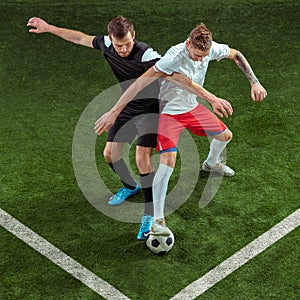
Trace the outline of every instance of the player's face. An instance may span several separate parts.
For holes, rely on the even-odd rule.
[[[125,37],[121,39],[117,38],[112,35],[110,37],[112,44],[114,48],[121,57],[127,57],[130,53],[131,52],[134,45],[134,39],[135,35],[130,32],[128,32],[126,36],[125,34]]]
[[[207,51],[203,51],[199,49],[195,48],[191,45],[189,41],[188,40],[186,44],[187,50],[191,59],[195,61],[201,61],[209,54],[209,50]]]

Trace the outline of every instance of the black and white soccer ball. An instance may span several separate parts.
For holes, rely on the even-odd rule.
[[[161,255],[162,255],[170,251],[172,248],[174,244],[174,235],[172,232],[171,235],[167,236],[161,236],[149,235],[148,240],[147,238],[146,244],[150,250],[156,254]]]

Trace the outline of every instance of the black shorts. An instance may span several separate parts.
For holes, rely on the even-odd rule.
[[[152,113],[142,114],[137,116],[133,116],[129,114],[123,113],[121,112],[112,127],[109,129],[107,139],[108,142],[112,142],[127,143],[131,144],[137,135],[138,139],[136,144],[140,146],[146,147],[150,147],[155,148],[157,144],[157,131],[159,115],[158,113]]]

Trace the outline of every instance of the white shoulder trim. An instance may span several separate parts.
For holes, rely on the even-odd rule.
[[[111,43],[111,41],[109,37],[108,36],[104,36],[104,43],[106,47],[110,47]]]
[[[144,53],[142,57],[142,62],[146,62],[154,59],[160,58],[161,56],[158,52],[153,50],[152,48],[148,48]]]

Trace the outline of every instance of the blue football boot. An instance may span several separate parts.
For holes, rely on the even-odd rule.
[[[117,193],[115,194],[109,199],[108,204],[114,206],[122,204],[124,201],[131,197],[135,195],[140,191],[140,187],[138,183],[136,181],[136,188],[132,190],[132,189],[124,187],[119,189]]]
[[[137,240],[141,240],[139,241],[145,240],[147,239],[152,225],[153,219],[154,218],[150,215],[144,215],[142,218],[140,227],[139,231],[137,235]]]

